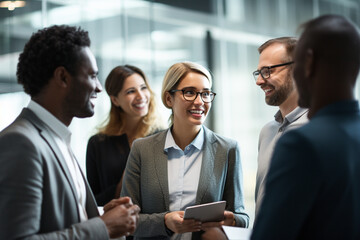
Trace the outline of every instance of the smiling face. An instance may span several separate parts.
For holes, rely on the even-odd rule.
[[[111,96],[111,100],[115,106],[121,107],[121,108],[125,113],[127,117],[131,118],[135,118],[137,119],[145,116],[148,114],[150,99],[151,94],[143,78],[139,74],[135,73],[125,79],[124,84],[117,96]]]
[[[264,80],[260,74],[256,82],[256,83],[265,93],[265,100],[268,105],[275,106],[280,106],[290,95],[294,90],[294,86],[289,69],[289,65],[270,69],[270,77]],[[287,56],[286,49],[284,45],[278,43],[274,43],[266,48],[261,52],[258,66],[258,70],[264,67],[269,66],[275,65],[287,62],[286,57]]]
[[[69,89],[65,97],[64,108],[67,109],[68,118],[76,117],[83,118],[92,116],[94,113],[95,100],[98,93],[102,91],[102,87],[99,81],[97,76],[98,70],[95,58],[91,51],[88,47],[84,47],[80,52],[81,56],[80,59],[81,59],[75,75],[71,75],[69,83]]]
[[[194,128],[198,131],[204,122],[211,107],[211,103],[204,103],[201,98],[199,93],[195,101],[189,101],[185,100],[181,91],[178,91],[172,94],[167,92],[166,98],[166,102],[169,107],[171,107],[174,115],[174,119],[173,121],[174,127],[179,127],[182,129],[187,130],[190,128]],[[199,92],[210,90],[210,83],[208,79],[203,75],[199,73],[194,72],[190,72],[181,80],[176,89],[180,90],[185,89],[190,89]]]

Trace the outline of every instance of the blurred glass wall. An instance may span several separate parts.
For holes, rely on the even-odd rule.
[[[300,23],[317,16],[329,13],[344,15],[360,26],[360,0],[181,0],[57,0],[28,0],[24,7],[14,9],[3,7],[0,11],[0,130],[12,122],[29,100],[28,96],[22,92],[22,87],[16,83],[16,70],[17,58],[31,34],[40,28],[56,24],[76,25],[88,30],[92,41],[92,49],[97,58],[99,70],[99,79],[103,83],[110,70],[117,65],[128,64],[136,65],[145,71],[156,94],[164,121],[168,120],[169,112],[162,105],[160,98],[161,81],[170,64],[184,60],[195,61],[208,67],[214,75],[214,90],[217,94],[212,110],[206,125],[218,133],[236,139],[240,144],[243,168],[247,210],[253,222],[255,177],[257,166],[257,143],[260,130],[265,123],[272,120],[277,108],[266,106],[263,92],[255,84],[251,73],[257,68],[258,56],[257,47],[270,38],[282,36],[299,36],[297,29]],[[85,165],[85,152],[88,138],[96,132],[96,127],[106,119],[111,104],[105,92],[98,96],[94,117],[86,119],[75,119],[70,127],[73,133],[72,145],[83,169]],[[0,1],[1,7],[5,1]],[[357,87],[357,97],[360,92]]]

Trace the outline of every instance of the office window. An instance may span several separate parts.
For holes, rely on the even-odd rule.
[[[205,0],[198,1],[182,0],[173,1],[157,0],[35,0],[26,2],[26,6],[11,11],[5,8],[0,8],[0,130],[11,123],[29,100],[28,96],[22,92],[22,87],[16,83],[16,66],[18,57],[30,35],[40,28],[56,24],[67,24],[80,26],[89,32],[92,43],[91,47],[97,59],[99,70],[99,79],[103,83],[110,70],[118,65],[127,64],[135,65],[144,70],[156,95],[164,120],[168,118],[170,111],[163,107],[160,98],[161,85],[165,72],[173,63],[186,60],[198,62],[209,68],[214,76],[214,90],[217,94],[211,113],[206,123],[214,132],[236,139],[240,145],[244,176],[246,207],[253,222],[254,206],[254,190],[257,165],[257,143],[260,130],[265,123],[272,120],[277,108],[265,105],[264,94],[254,82],[252,72],[257,68],[258,56],[257,47],[270,38],[282,36],[299,36],[298,28],[299,24],[316,16],[329,13],[344,15],[360,27],[360,2],[355,0],[340,1],[330,0]],[[98,97],[94,117],[86,119],[74,119],[70,127],[73,133],[72,144],[81,166],[84,168],[87,139],[98,130],[95,129],[106,119],[110,106],[110,102],[104,90]],[[356,97],[360,92],[357,85]]]

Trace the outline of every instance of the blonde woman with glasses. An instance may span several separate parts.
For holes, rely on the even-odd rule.
[[[248,226],[249,217],[244,211],[242,181],[242,171],[239,148],[237,142],[214,133],[203,125],[216,94],[211,90],[212,80],[210,73],[201,65],[190,62],[181,62],[171,66],[165,76],[162,87],[162,100],[164,105],[172,111],[170,128],[152,136],[134,141],[125,170],[121,196],[130,196],[141,208],[139,224],[134,235],[136,239],[200,239],[202,232],[212,227],[218,227],[224,225],[244,227]],[[185,207],[221,200],[226,200],[226,208],[223,221],[203,223],[194,219],[183,219]]]

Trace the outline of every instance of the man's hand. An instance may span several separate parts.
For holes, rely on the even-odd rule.
[[[131,199],[127,197],[115,199],[110,202],[104,206],[104,214],[100,217],[104,222],[108,230],[110,238],[116,238],[124,235],[128,236],[135,231],[139,216],[140,208],[136,205],[132,204]]]
[[[176,211],[168,213],[165,216],[165,223],[167,227],[168,228],[172,231],[176,233],[195,232],[200,231],[201,229],[201,222],[193,219],[189,219],[185,220],[183,219],[184,213],[184,211]]]
[[[103,207],[104,213],[105,213],[110,210],[119,205],[125,204],[128,207],[132,206],[133,204],[130,198],[128,197],[123,197],[115,199],[112,200]]]

